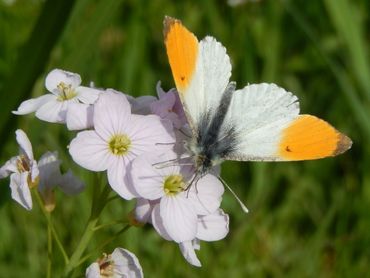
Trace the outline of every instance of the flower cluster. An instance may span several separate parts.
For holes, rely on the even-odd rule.
[[[158,98],[147,96],[134,98],[112,89],[99,89],[81,86],[81,77],[77,74],[56,69],[47,74],[45,86],[50,93],[24,102],[13,113],[19,115],[35,112],[37,118],[49,122],[64,123],[69,130],[79,131],[69,145],[69,152],[73,160],[84,168],[95,172],[106,171],[109,184],[118,195],[127,200],[136,199],[136,207],[131,214],[131,223],[135,225],[150,223],[163,239],[178,243],[181,251],[186,260],[193,265],[202,266],[194,251],[200,248],[199,241],[215,241],[224,238],[228,232],[229,218],[220,207],[224,189],[216,170],[195,180],[195,171],[192,159],[186,153],[184,141],[189,129],[178,94],[175,89],[165,92],[158,81],[157,90]],[[17,129],[17,141],[20,146],[20,155],[10,159],[0,170],[0,177],[11,175],[10,185],[13,199],[29,210],[33,207],[30,188],[37,187],[48,210],[54,209],[54,189],[57,185],[67,194],[78,194],[84,187],[83,183],[76,179],[70,171],[63,175],[59,171],[60,162],[56,153],[48,152],[42,156],[38,162],[34,159],[31,144],[24,132]],[[106,255],[88,268],[86,277],[99,277],[96,273],[110,277],[114,274],[131,277],[141,277],[142,272],[136,257],[125,249],[117,248],[110,256]],[[123,257],[131,261],[128,268],[120,265]],[[134,271],[132,265],[138,267]]]

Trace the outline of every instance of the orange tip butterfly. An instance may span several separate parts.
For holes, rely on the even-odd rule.
[[[293,161],[317,159],[341,154],[350,148],[352,144],[350,138],[340,132],[323,120],[311,115],[300,115],[298,97],[274,84],[265,83],[248,85],[241,89],[236,89],[236,83],[229,81],[231,74],[231,63],[224,46],[210,35],[199,41],[195,35],[182,25],[180,20],[165,16],[164,23],[164,40],[170,65],[176,86],[193,136],[186,146],[194,159],[197,176],[201,176],[209,172],[211,168],[224,160],[253,161]]]

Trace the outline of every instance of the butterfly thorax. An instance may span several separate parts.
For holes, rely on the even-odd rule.
[[[232,98],[232,95],[235,89],[235,82],[231,82],[225,89],[223,96],[218,106],[216,109],[210,110],[201,115],[197,128],[195,136],[188,145],[188,150],[191,152],[194,159],[194,163],[198,173],[202,175],[207,173],[216,165],[221,163],[228,155],[234,151],[237,143],[237,138],[235,129],[233,125],[224,121]]]

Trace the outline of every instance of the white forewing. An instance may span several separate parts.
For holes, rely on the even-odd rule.
[[[199,44],[199,53],[194,74],[189,86],[184,93],[182,100],[185,104],[188,116],[194,129],[196,127],[202,114],[213,111],[218,107],[223,93],[229,81],[231,74],[231,66],[229,56],[227,55],[225,47],[220,43],[216,41],[213,37],[207,36]]]
[[[223,126],[230,126],[234,127],[235,133],[235,150],[224,159],[235,160],[260,160],[271,161],[280,159],[276,155],[282,130],[299,114],[299,105],[297,97],[274,84],[269,84],[264,83],[250,85],[234,92]]]

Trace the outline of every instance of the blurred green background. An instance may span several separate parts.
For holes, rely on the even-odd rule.
[[[39,121],[33,115],[17,117],[10,113],[23,100],[46,93],[43,81],[49,70],[59,68],[79,73],[85,85],[92,81],[99,87],[114,88],[135,96],[150,94],[154,95],[156,82],[161,79],[164,88],[168,89],[174,86],[163,43],[162,26],[164,15],[177,17],[200,38],[208,34],[214,36],[225,45],[232,60],[233,68],[232,78],[241,87],[248,83],[274,82],[291,91],[299,97],[302,111],[325,119],[352,138],[354,144],[351,150],[341,156],[317,161],[278,163],[249,163],[225,162],[222,169],[223,176],[250,208],[250,213],[245,215],[229,193],[225,193],[222,207],[230,216],[230,232],[226,239],[211,243],[203,242],[199,254],[203,268],[191,267],[182,257],[175,243],[166,241],[159,237],[151,226],[130,229],[97,253],[76,272],[76,276],[83,276],[85,267],[104,252],[110,253],[116,246],[125,247],[137,255],[147,277],[370,277],[370,147],[370,61],[369,57],[370,33],[370,0],[271,0],[251,1],[235,6],[229,5],[227,1],[103,0],[0,0],[0,132],[1,164],[17,153],[14,130],[24,128],[32,141],[36,158],[47,150],[58,150],[63,162],[63,169],[72,168],[88,185],[86,191],[77,197],[67,197],[57,191],[57,207],[53,214],[55,225],[69,254],[75,249],[90,212],[91,192],[94,184],[92,175],[76,166],[71,160],[66,147],[75,134],[67,131],[64,126]],[[6,178],[0,185],[0,277],[45,277],[47,261],[47,241],[46,222],[35,201],[33,210],[29,213],[12,201]],[[116,199],[103,212],[101,223],[125,218],[135,203]],[[90,252],[122,227],[118,225],[97,231],[89,247]],[[64,267],[60,251],[54,246],[53,277],[60,277]]]

